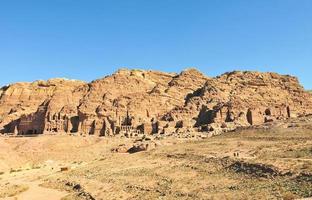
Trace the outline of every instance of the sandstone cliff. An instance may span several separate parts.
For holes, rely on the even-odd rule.
[[[2,133],[28,134],[37,133],[73,133],[102,136],[123,135],[129,136],[133,135],[159,133],[166,134],[174,132],[201,131],[213,131],[217,128],[224,129],[260,124],[280,119],[294,117],[312,113],[312,96],[304,90],[295,77],[281,75],[274,73],[244,72],[230,72],[214,78],[207,77],[195,69],[189,69],[177,74],[154,71],[134,70],[122,69],[109,76],[87,83],[79,81],[60,79],[53,79],[46,81],[38,81],[31,83],[18,83],[0,88],[0,128]]]
[[[194,92],[192,96],[187,100],[186,105],[181,109],[190,114],[189,117],[185,116],[182,118],[187,119],[192,118],[196,119],[196,126],[203,126],[208,130],[216,127],[220,128],[230,126],[235,127],[240,126],[257,125],[276,120],[305,115],[312,112],[311,106],[312,104],[311,95],[304,91],[303,87],[299,83],[296,77],[288,76],[284,76],[274,73],[270,73],[246,72],[236,72],[226,73],[220,76],[206,82],[203,87]],[[179,112],[175,113],[171,113],[171,115],[181,116]],[[211,125],[207,127],[204,125]]]
[[[32,83],[18,83],[3,87],[1,90],[0,105],[0,126],[6,131],[12,131],[13,126],[17,125],[21,118],[30,117],[41,109],[48,110],[54,110],[73,105],[74,103],[78,104],[80,97],[76,98],[73,96],[72,91],[77,87],[84,85],[85,83],[81,81],[76,81],[61,79],[53,79],[46,81],[36,81]],[[77,106],[76,104],[75,110],[76,110]],[[45,119],[39,119],[42,121]]]

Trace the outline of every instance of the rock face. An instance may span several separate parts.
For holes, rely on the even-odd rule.
[[[207,77],[195,69],[189,69],[177,74],[149,71],[121,69],[112,75],[89,83],[79,81],[60,79],[53,79],[46,81],[38,81],[31,83],[18,83],[0,88],[0,128],[2,133],[29,134],[58,133],[74,133],[84,135],[109,136],[118,135],[130,137],[145,134],[166,134],[183,132],[229,130],[239,126],[245,126],[256,125],[276,120],[298,116],[312,113],[312,96],[302,88],[295,77],[279,75],[275,73],[243,72],[230,72],[214,78]]]
[[[72,92],[78,87],[84,86],[86,83],[79,81],[74,81],[62,79],[52,79],[47,81],[38,81],[31,83],[17,83],[1,88],[0,93],[1,94],[0,101],[0,128],[2,128],[2,132],[11,132],[15,130],[19,134],[43,133],[46,128],[55,121],[57,117],[60,118],[65,116],[65,114],[71,114],[73,111],[77,116],[77,107],[82,94]]]
[[[311,113],[311,94],[305,92],[298,82],[297,78],[289,76],[284,76],[273,73],[245,72],[231,72],[207,81],[204,86],[195,91],[186,101],[186,105],[170,112],[171,118],[196,119],[195,126],[203,128],[202,130],[211,131],[217,128],[224,128],[240,126],[257,125],[276,120],[305,115]]]

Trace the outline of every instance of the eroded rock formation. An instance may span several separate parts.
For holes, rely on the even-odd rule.
[[[262,124],[276,120],[304,115],[312,113],[312,99],[311,94],[305,91],[295,77],[273,73],[245,72],[230,72],[214,78],[207,77],[195,69],[189,69],[177,74],[152,71],[121,69],[112,75],[89,83],[74,80],[56,79],[45,81],[38,81],[31,83],[18,83],[0,88],[0,128],[2,133],[27,134],[35,134],[54,133],[64,134],[74,133],[84,135],[109,136],[119,135],[131,137],[143,134],[164,134],[200,131],[209,132],[219,130],[230,130],[239,126],[246,126]]]

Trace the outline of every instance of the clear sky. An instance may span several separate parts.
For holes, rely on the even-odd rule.
[[[121,67],[152,69],[173,72],[178,72],[185,68],[194,66],[209,76],[215,76],[228,71],[239,70],[273,71],[285,74],[291,74],[299,77],[301,83],[308,89],[312,89],[312,0],[97,0],[1,0],[0,8],[0,85],[21,81],[31,81],[56,77],[64,77],[89,81],[110,74]]]

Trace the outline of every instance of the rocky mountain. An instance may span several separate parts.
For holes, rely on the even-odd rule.
[[[18,83],[0,88],[0,128],[2,133],[28,134],[59,133],[74,133],[78,134],[103,136],[124,135],[129,136],[154,133],[165,134],[196,131],[211,132],[218,130],[230,130],[240,126],[246,126],[262,124],[281,119],[301,116],[312,113],[312,95],[304,90],[295,77],[273,73],[245,72],[235,71],[213,78],[207,77],[195,69],[188,69],[178,74],[152,71],[122,69],[111,75],[88,83],[80,81],[61,79],[53,79],[46,81],[38,81],[31,83]]]

